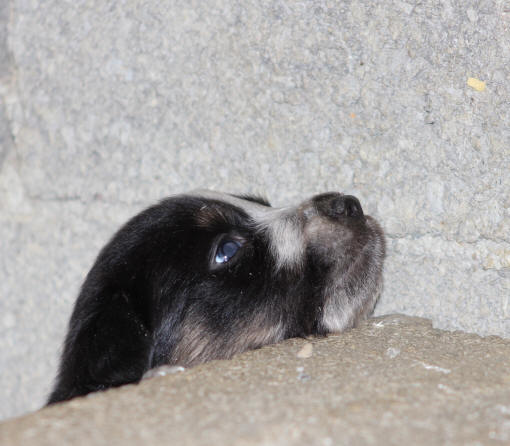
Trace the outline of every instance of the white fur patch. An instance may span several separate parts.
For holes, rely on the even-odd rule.
[[[323,311],[323,323],[329,332],[340,332],[349,326],[353,316],[353,310],[345,306],[346,298],[341,299],[337,296],[327,298],[325,307]]]
[[[272,251],[276,258],[278,268],[286,267],[289,268],[300,268],[303,262],[305,247],[305,242],[302,225],[300,223],[295,209],[290,208],[274,209],[269,208],[270,212],[259,215],[256,219],[259,229],[268,231]]]

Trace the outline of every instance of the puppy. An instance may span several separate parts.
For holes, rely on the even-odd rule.
[[[99,254],[81,289],[72,314],[54,389],[48,400],[50,404],[92,392],[139,381],[147,370],[166,364],[189,367],[214,359],[229,358],[238,353],[290,338],[339,332],[353,326],[372,312],[381,290],[385,243],[382,231],[376,220],[364,214],[356,197],[334,193],[317,195],[294,207],[272,208],[266,200],[251,196],[236,196],[208,191],[200,191],[189,194],[173,196],[142,212],[121,228]]]

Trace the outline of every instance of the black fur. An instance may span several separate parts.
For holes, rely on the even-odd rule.
[[[139,381],[147,370],[163,364],[190,366],[213,359],[230,357],[239,352],[291,337],[328,333],[323,313],[325,293],[338,262],[330,254],[324,255],[314,240],[307,242],[303,252],[303,260],[299,267],[278,267],[271,245],[271,232],[263,228],[249,212],[249,205],[269,206],[267,200],[249,196],[240,196],[240,203],[247,203],[247,209],[225,200],[189,195],[183,195],[167,199],[137,215],[118,231],[100,253],[83,285],[71,317],[55,387],[47,403],[51,404],[95,391]],[[325,219],[336,228],[355,234],[358,246],[350,256],[356,257],[369,240],[383,238],[379,230],[369,230],[362,215],[349,216],[341,212],[331,212],[331,204],[321,195],[307,203],[321,219]],[[238,241],[241,247],[231,260],[222,265],[214,262],[217,246],[225,237]],[[376,297],[370,296],[370,302],[356,313],[356,319],[372,310]],[[363,266],[360,274],[367,275],[370,267],[378,282],[382,265],[382,256],[378,268]],[[346,208],[359,210],[352,204]]]

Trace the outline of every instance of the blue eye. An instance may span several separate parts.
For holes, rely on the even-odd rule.
[[[239,242],[231,240],[226,240],[221,242],[218,247],[215,256],[215,262],[218,264],[226,263],[235,255],[241,246]]]

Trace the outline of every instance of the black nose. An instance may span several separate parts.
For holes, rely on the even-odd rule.
[[[363,211],[359,201],[357,198],[351,195],[345,195],[337,193],[326,193],[314,197],[313,200],[318,212],[323,215],[333,218],[347,217],[350,218],[360,218],[364,217]]]

